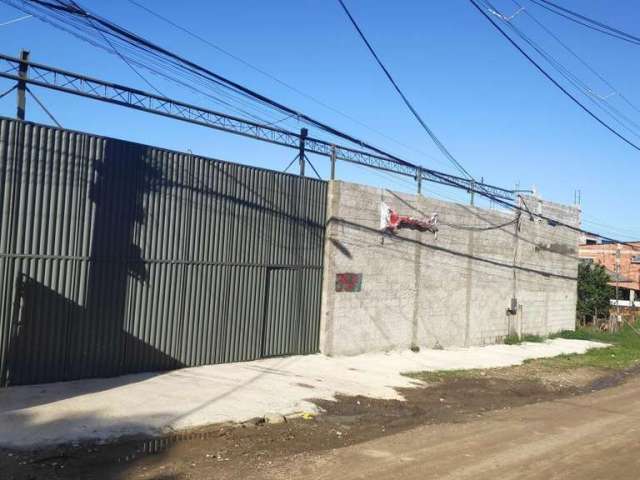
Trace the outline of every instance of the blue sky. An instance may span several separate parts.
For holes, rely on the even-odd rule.
[[[596,123],[537,72],[466,0],[381,2],[350,0],[346,2],[368,37],[420,114],[472,175],[502,187],[536,187],[544,199],[572,204],[575,190],[581,189],[584,227],[623,239],[639,239],[637,172],[639,154]],[[361,125],[286,88],[282,85],[153,17],[126,0],[107,2],[84,0],[79,3],[152,40],[249,87],[413,161],[435,169],[455,173],[405,107],[363,45],[336,1],[167,1],[137,0],[226,50],[369,126]],[[294,151],[155,116],[35,88],[37,94],[65,127],[221,158],[281,170],[293,159]],[[21,47],[31,51],[32,60],[150,90],[120,59],[34,18],[0,27],[1,52],[17,56]],[[638,47],[593,32],[554,16],[524,0],[526,8],[601,73],[634,104],[640,107]],[[616,2],[616,9],[606,0],[556,0],[563,5],[639,35],[640,5],[631,1]],[[512,21],[592,87],[597,94],[607,96],[612,91],[578,63],[521,12]],[[413,192],[412,182],[359,167],[338,164],[339,178]],[[150,81],[168,96],[214,108],[218,107],[208,99],[143,71]],[[466,193],[426,183],[426,194],[467,202]],[[608,101],[640,124],[640,115],[614,95]],[[0,116],[15,116],[15,98],[11,95],[0,100]],[[35,103],[29,100],[27,118],[38,122],[51,123]],[[22,16],[22,12],[0,3],[0,23]],[[495,0],[494,5],[508,15],[518,10],[512,0]],[[312,158],[315,166],[326,177],[329,164],[324,158]],[[301,128],[293,118],[282,124],[291,129]],[[1,92],[11,84],[0,79]]]

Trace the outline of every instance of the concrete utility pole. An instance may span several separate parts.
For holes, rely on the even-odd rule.
[[[417,191],[418,195],[421,195],[422,193],[422,170],[421,168],[417,168],[416,176],[417,184]]]
[[[23,79],[27,78],[29,56],[30,52],[26,50],[21,50],[20,57],[21,62],[19,66],[18,75],[20,79],[17,83],[17,119],[21,120],[25,120],[26,106],[26,83]]]
[[[305,177],[305,141],[308,135],[308,131],[306,128],[302,128],[300,132],[299,154],[298,156],[299,162],[300,176]]]
[[[331,151],[331,158],[330,156],[331,164],[331,174],[330,178],[331,180],[335,180],[337,154],[336,153],[336,146],[332,144]]]

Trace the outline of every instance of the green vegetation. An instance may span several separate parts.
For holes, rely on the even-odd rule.
[[[529,334],[524,335],[520,337],[516,334],[510,334],[504,338],[503,343],[509,345],[513,345],[520,344],[524,342],[530,342],[541,343],[545,341],[545,337],[539,335]]]
[[[489,378],[505,378],[513,380],[526,379],[553,378],[563,371],[580,368],[590,368],[605,373],[609,371],[621,370],[640,364],[640,329],[625,324],[620,330],[614,333],[604,332],[591,327],[582,327],[575,331],[564,331],[549,337],[596,341],[610,344],[610,347],[590,350],[583,354],[561,355],[557,357],[527,360],[523,365],[490,369],[454,370],[430,372],[410,372],[406,376],[430,383],[436,383],[449,380]],[[517,344],[523,341],[531,341],[535,342],[544,341],[544,338],[536,335],[525,335],[521,340],[515,334],[505,338],[504,343],[509,344]],[[640,321],[635,323],[640,326]]]
[[[545,341],[546,339],[545,337],[538,335],[531,334],[527,334],[522,337],[522,341],[525,342],[541,343]]]
[[[610,305],[610,299],[614,297],[614,289],[608,283],[610,279],[605,269],[602,265],[587,263],[580,263],[578,271],[578,290],[577,315],[582,325],[588,320],[608,317]]]
[[[565,331],[553,336],[562,338],[598,341],[611,344],[611,347],[602,349],[593,349],[583,354],[563,355],[547,359],[531,360],[549,366],[560,368],[590,367],[610,369],[622,369],[630,367],[640,362],[640,336],[637,332],[637,328],[626,324],[618,331],[613,333],[605,332],[596,329],[584,327],[573,331]]]
[[[446,380],[459,379],[467,379],[478,378],[484,375],[484,371],[480,369],[455,369],[457,370],[435,371],[426,371],[405,373],[406,376],[428,383],[438,383]]]
[[[505,345],[511,345],[520,344],[521,342],[520,337],[516,334],[511,334],[507,336],[506,336],[503,341]]]

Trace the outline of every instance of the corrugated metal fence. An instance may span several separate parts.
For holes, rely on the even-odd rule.
[[[158,149],[131,143],[6,119],[0,121],[0,359],[2,385],[35,383],[237,361],[280,355],[316,352],[318,348],[326,193],[325,182]]]

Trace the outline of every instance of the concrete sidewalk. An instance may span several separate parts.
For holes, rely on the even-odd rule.
[[[412,386],[419,383],[401,374],[402,372],[495,367],[514,365],[531,358],[550,357],[565,353],[582,353],[591,348],[603,347],[601,343],[573,340],[556,339],[541,343],[528,343],[513,346],[501,345],[445,350],[424,350],[418,353],[406,351],[331,358],[320,355],[298,356],[183,369],[165,373],[129,375],[110,379],[97,379],[0,389],[0,447],[22,448],[88,440],[105,440],[123,435],[156,434],[227,421],[241,421],[271,413],[289,414],[318,410],[308,399],[332,399],[336,393],[391,399],[400,397],[395,388]]]

